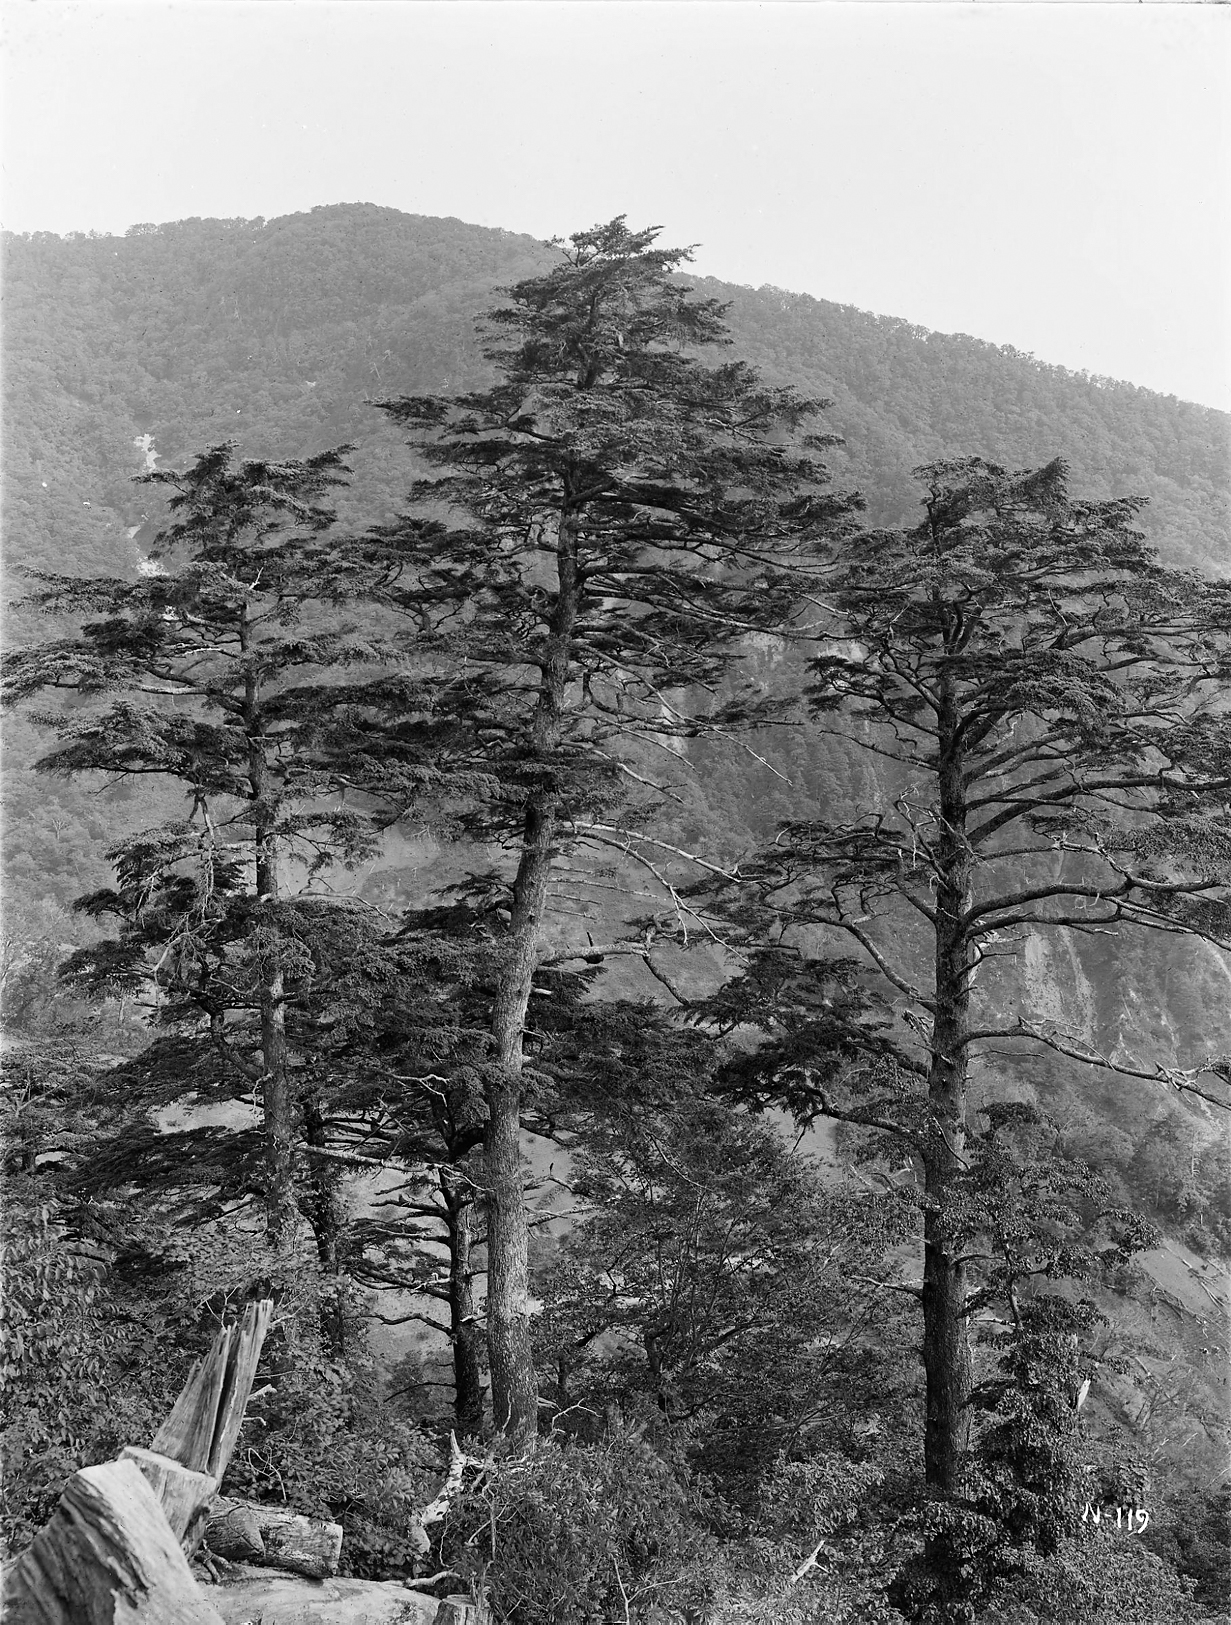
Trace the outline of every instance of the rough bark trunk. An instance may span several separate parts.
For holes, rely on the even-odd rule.
[[[313,1236],[321,1269],[328,1277],[339,1274],[339,1244],[345,1220],[344,1204],[339,1191],[340,1176],[336,1166],[322,1157],[310,1159],[307,1196],[304,1205]],[[304,1102],[304,1135],[308,1147],[324,1148],[327,1141],[327,1126],[317,1098],[310,1098]]]
[[[347,1328],[345,1294],[339,1263],[339,1244],[345,1220],[344,1204],[339,1189],[340,1179],[336,1166],[322,1157],[309,1157],[306,1194],[299,1206],[313,1233],[322,1276],[318,1313],[322,1338],[328,1351],[336,1357],[345,1357],[347,1345]],[[303,1104],[305,1143],[310,1147],[325,1147],[327,1130],[318,1098],[310,1097]]]
[[[262,947],[264,970],[259,995],[262,1060],[262,1101],[265,1124],[267,1235],[277,1254],[289,1263],[295,1244],[300,1218],[294,1191],[295,1105],[289,1076],[284,976],[272,940]],[[245,614],[240,633],[241,654],[249,663],[245,684],[244,722],[247,739],[249,792],[255,844],[255,878],[259,918],[270,913],[279,900],[279,856],[276,830],[277,790],[268,760],[260,676],[252,660],[249,625]]]
[[[262,1096],[266,1136],[267,1207],[267,1235],[281,1258],[293,1253],[300,1216],[294,1189],[294,1101],[289,1076],[285,1018],[284,978],[280,967],[270,973],[261,991],[261,1034],[263,1067]]]
[[[482,1425],[484,1398],[480,1353],[481,1335],[474,1308],[472,1250],[475,1205],[471,1188],[454,1169],[443,1165],[440,1171],[440,1185],[446,1209],[449,1245],[449,1312],[454,1381],[454,1414],[456,1432],[463,1437],[479,1433]]]
[[[520,1141],[524,1028],[547,905],[559,816],[560,790],[554,758],[562,739],[572,642],[579,597],[577,520],[566,512],[559,521],[556,551],[558,588],[545,642],[531,737],[531,760],[542,763],[545,787],[530,794],[525,813],[521,855],[514,883],[507,952],[494,1005],[492,1028],[500,1077],[488,1090],[484,1149],[487,1195],[488,1335],[493,1415],[497,1427],[516,1436],[537,1428],[538,1390],[529,1329],[528,1228],[521,1164]]]
[[[503,1087],[489,1091],[489,1119],[484,1140],[487,1195],[488,1309],[487,1322],[493,1415],[496,1428],[517,1436],[534,1431],[537,1423],[537,1381],[534,1368],[529,1325],[528,1235],[521,1162],[520,1139],[521,1093],[519,1077]]]
[[[933,1493],[948,1500],[960,1492],[969,1423],[969,1400],[973,1378],[967,1314],[967,1282],[960,1258],[964,1242],[955,1225],[955,1211],[965,1162],[971,953],[965,916],[970,902],[971,866],[959,711],[948,672],[941,672],[938,714],[939,832],[936,841],[937,871],[934,984],[935,1004],[928,1089],[930,1110],[929,1133],[924,1155],[925,1197],[923,1304],[923,1358],[926,1386],[925,1477]],[[926,1560],[940,1600],[960,1591],[959,1552],[953,1538],[944,1532],[929,1539]]]

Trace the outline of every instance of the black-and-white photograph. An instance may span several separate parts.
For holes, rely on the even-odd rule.
[[[0,5],[4,616],[0,1060],[0,1613],[5,1625],[1231,1625],[1231,5],[1145,0],[4,0]]]

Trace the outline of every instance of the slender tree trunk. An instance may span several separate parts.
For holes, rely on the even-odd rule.
[[[325,1347],[333,1356],[344,1357],[346,1352],[347,1330],[344,1284],[341,1278],[339,1246],[345,1221],[345,1210],[340,1191],[340,1176],[336,1167],[325,1159],[309,1157],[307,1188],[300,1210],[307,1219],[313,1234],[322,1277],[319,1307],[319,1325]],[[327,1126],[317,1098],[311,1097],[304,1102],[304,1137],[308,1147],[324,1147],[327,1137]]]
[[[936,841],[939,876],[937,884],[934,982],[936,1004],[928,1085],[930,1120],[925,1156],[925,1196],[923,1306],[923,1360],[926,1380],[925,1475],[932,1492],[948,1500],[960,1493],[969,1426],[969,1400],[973,1379],[967,1312],[967,1280],[960,1258],[965,1241],[954,1225],[965,1161],[971,952],[965,915],[970,903],[971,861],[966,831],[966,793],[959,721],[948,673],[941,676],[938,725],[940,827]],[[947,1532],[930,1538],[925,1559],[942,1608],[960,1595],[960,1546]]]
[[[269,973],[262,988],[260,1014],[263,1067],[262,1094],[265,1131],[267,1190],[267,1234],[279,1255],[289,1255],[293,1250],[300,1217],[294,1190],[294,1102],[289,1078],[283,973],[279,967]]]
[[[440,1169],[440,1186],[448,1215],[449,1253],[449,1311],[454,1380],[454,1416],[458,1436],[476,1435],[482,1427],[484,1399],[480,1356],[481,1336],[474,1308],[472,1250],[475,1203],[468,1184],[459,1177],[457,1171],[446,1166]]]
[[[492,1019],[501,1079],[487,1090],[488,1119],[484,1135],[484,1164],[487,1207],[487,1322],[493,1415],[497,1428],[516,1435],[536,1430],[538,1390],[529,1329],[528,1229],[520,1146],[524,1022],[537,960],[538,926],[544,909],[551,864],[546,848],[525,851],[515,888],[514,925],[509,958]],[[539,826],[545,836],[555,820],[549,816]]]
[[[537,1425],[538,1390],[529,1329],[528,1226],[522,1174],[520,1142],[524,1029],[548,898],[558,821],[559,793],[553,757],[560,744],[566,701],[571,649],[579,595],[576,518],[565,512],[559,522],[556,547],[558,587],[540,669],[540,686],[532,725],[531,760],[542,762],[546,787],[532,792],[527,804],[520,861],[514,884],[507,952],[494,1006],[492,1028],[500,1077],[488,1089],[484,1150],[487,1193],[488,1335],[493,1414],[496,1427],[515,1435],[534,1431]]]
[[[280,1259],[288,1263],[294,1250],[300,1217],[294,1190],[295,1106],[289,1073],[284,976],[270,931],[260,955],[264,967],[259,997],[262,1062],[262,1098],[265,1126],[267,1235]],[[277,791],[268,763],[259,674],[253,662],[246,614],[241,626],[240,650],[249,663],[245,684],[244,721],[248,744],[248,778],[255,847],[255,875],[258,915],[271,916],[279,898],[279,870],[276,825]]]
[[[321,1270],[329,1275],[339,1274],[339,1244],[345,1220],[344,1205],[339,1192],[339,1175],[335,1166],[323,1158],[311,1158],[304,1209],[313,1234]],[[304,1113],[304,1136],[308,1147],[325,1147],[327,1131],[316,1100],[306,1102]]]

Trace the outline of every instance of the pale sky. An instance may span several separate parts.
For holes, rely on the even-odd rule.
[[[274,216],[322,204],[361,201],[552,237],[625,213],[633,226],[660,224],[670,245],[698,242],[697,269],[742,284],[766,283],[1030,350],[1040,357],[1231,410],[1231,6],[1195,4],[991,3],[708,0],[498,0],[385,0],[145,0],[9,0],[2,6],[4,102],[0,219],[10,231],[124,230],[133,223],[199,216]]]

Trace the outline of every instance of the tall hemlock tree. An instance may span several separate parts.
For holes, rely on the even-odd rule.
[[[259,1091],[264,1116],[265,1200],[270,1241],[283,1253],[292,1246],[300,1218],[295,1164],[303,1117],[287,1035],[288,981],[312,975],[303,933],[287,922],[287,864],[295,858],[310,866],[355,858],[372,838],[369,825],[336,797],[342,773],[313,747],[320,719],[310,679],[381,657],[368,635],[346,621],[342,605],[362,597],[370,576],[326,534],[335,519],[326,499],[346,479],[345,447],[296,462],[237,461],[229,444],[208,449],[184,472],[157,471],[142,478],[169,491],[171,519],[151,555],[154,569],[137,581],[41,576],[32,602],[50,614],[87,617],[78,634],[8,654],[4,688],[9,703],[48,691],[69,692],[79,701],[51,719],[62,742],[38,765],[48,771],[171,780],[188,799],[188,816],[123,840],[112,852],[118,884],[78,902],[90,915],[119,922],[119,935],[79,952],[69,966],[80,979],[101,986],[157,986],[160,1023],[214,1051],[216,1069]]]
[[[415,504],[447,505],[451,523],[408,518],[389,535],[411,557],[418,546],[421,579],[440,603],[456,601],[435,717],[455,717],[491,784],[474,828],[509,845],[517,857],[499,932],[502,954],[491,1018],[492,1066],[486,1078],[485,1172],[488,1210],[488,1331],[495,1419],[512,1433],[534,1428],[538,1398],[528,1323],[527,1233],[519,1148],[527,1007],[541,956],[553,871],[568,848],[620,838],[602,826],[624,783],[654,794],[634,753],[645,739],[675,741],[747,725],[754,713],[750,700],[717,698],[746,634],[785,625],[797,600],[787,564],[801,539],[840,521],[852,503],[823,494],[827,474],[811,454],[834,438],[798,432],[824,403],[766,386],[743,364],[700,366],[694,352],[724,343],[722,310],[671,278],[689,254],[655,246],[655,231],[632,232],[621,218],[571,238],[554,270],[509,289],[507,305],[488,317],[496,384],[461,397],[407,398],[383,404],[437,475],[413,487]]]
[[[1183,933],[1226,947],[1229,928],[1231,724],[1224,697],[1231,664],[1231,586],[1164,569],[1132,524],[1140,501],[1077,502],[1068,495],[1063,462],[1017,474],[972,458],[920,468],[926,517],[910,530],[873,530],[846,540],[827,568],[822,598],[832,611],[807,698],[820,729],[838,712],[838,730],[882,761],[886,804],[844,823],[805,819],[786,827],[756,866],[759,900],[748,923],[799,944],[798,927],[826,926],[850,942],[854,960],[841,962],[763,952],[741,1006],[738,988],[723,993],[728,1015],[759,1022],[768,1039],[739,1082],[749,1092],[880,1131],[913,1162],[921,1188],[924,1260],[921,1304],[926,1391],[925,1464],[934,1501],[927,1564],[936,1619],[967,1619],[967,1449],[973,1387],[970,1314],[989,1298],[988,1275],[1031,1277],[1030,1230],[996,1239],[998,1201],[979,1185],[989,1152],[970,1117],[971,1064],[990,1047],[1041,1046],[1124,1073],[1196,1090],[1203,1071],[1227,1078],[1226,1057],[1182,1073],[1166,1058],[1113,1063],[1080,1039],[1018,1013],[1008,1019],[988,1008],[980,966],[1011,962],[1030,931]],[[857,988],[860,960],[893,1009],[894,1026],[878,1026]],[[1066,1273],[1059,1252],[1042,1271]]]

